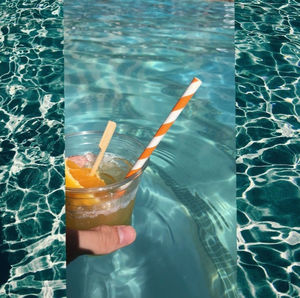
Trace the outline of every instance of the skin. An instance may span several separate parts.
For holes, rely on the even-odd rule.
[[[131,244],[136,238],[136,232],[133,227],[129,226],[103,226],[105,225],[88,230],[79,230],[79,231],[67,229],[66,233],[67,263],[69,263],[79,256],[85,254],[97,255],[101,255],[108,254],[121,248]]]

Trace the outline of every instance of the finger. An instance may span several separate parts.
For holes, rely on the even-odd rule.
[[[136,233],[133,227],[129,226],[104,226],[104,225],[92,229],[87,231],[79,231],[78,240],[79,238],[79,248],[85,250],[90,250],[94,254],[107,254],[130,244],[134,241],[136,237]]]

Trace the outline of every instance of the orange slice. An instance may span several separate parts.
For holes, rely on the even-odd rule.
[[[73,178],[74,179],[81,185],[81,188],[89,188],[105,186],[105,184],[103,180],[96,174],[92,176],[90,175],[91,169],[92,168],[79,168],[73,169],[75,168],[69,168],[69,172]]]
[[[97,174],[93,176],[90,175],[91,168],[81,168],[74,162],[66,158],[65,165],[65,183],[66,187],[75,188],[85,188],[98,187],[105,186],[105,183]],[[67,197],[72,199],[67,201],[69,204],[79,206],[91,206],[99,202],[97,198],[92,194],[87,194],[71,193],[67,192]]]
[[[68,168],[77,169],[81,167],[78,165],[78,164],[71,160],[67,158],[66,161],[66,167]]]
[[[75,188],[83,188],[83,186],[74,178],[70,172],[70,167],[69,169],[66,162],[65,169],[65,183],[66,187]]]
[[[74,161],[67,159],[66,160],[65,165],[65,169],[66,187],[75,188],[88,188],[105,186],[105,182],[96,174],[92,176],[90,175],[91,169],[92,168],[82,168],[75,163]]]

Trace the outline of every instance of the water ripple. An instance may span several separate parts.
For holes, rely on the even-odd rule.
[[[298,253],[300,237],[298,228],[300,224],[298,215],[300,194],[299,181],[299,143],[300,131],[299,112],[297,107],[299,94],[299,60],[297,38],[300,29],[295,22],[295,13],[298,9],[297,1],[290,0],[281,2],[255,1],[248,3],[240,1],[236,4],[236,47],[237,105],[236,109],[237,119],[237,185],[238,223],[238,277],[240,292],[243,297],[298,297],[300,290],[299,286]]]
[[[0,65],[0,112],[1,148],[0,152],[1,176],[1,196],[0,200],[1,218],[1,253],[0,258],[1,266],[0,297],[26,297],[30,294],[44,297],[65,296],[64,209],[64,178],[62,166],[64,145],[60,136],[63,132],[63,95],[62,72],[63,68],[62,41],[62,1],[57,1],[51,4],[46,1],[2,1],[0,5],[1,16],[0,35],[1,60]]]
[[[205,297],[236,297],[235,269],[236,249],[235,193],[234,92],[233,4],[225,2],[190,1],[174,3],[170,1],[114,1],[65,1],[65,84],[66,106],[65,111],[67,132],[95,128],[110,118],[117,122],[119,132],[138,137],[143,144],[147,144],[195,75],[204,81],[201,90],[193,98],[153,154],[149,166],[144,174],[135,209],[133,223],[137,230],[137,240],[133,245],[110,256],[92,259],[80,258],[68,267],[68,290],[72,297],[80,296],[88,297],[110,295],[114,297],[195,297],[200,293]]]

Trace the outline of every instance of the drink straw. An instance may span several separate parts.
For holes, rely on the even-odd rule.
[[[178,101],[171,111],[171,112],[163,123],[158,130],[146,148],[140,156],[130,171],[127,173],[126,178],[130,177],[141,169],[157,146],[172,125],[180,114],[184,108],[200,86],[202,81],[195,77],[190,84],[182,96]]]
[[[95,175],[96,171],[100,164],[103,158],[105,152],[109,144],[116,127],[116,123],[112,121],[108,121],[107,125],[100,141],[99,144],[100,151],[98,155],[90,173],[91,176]]]

